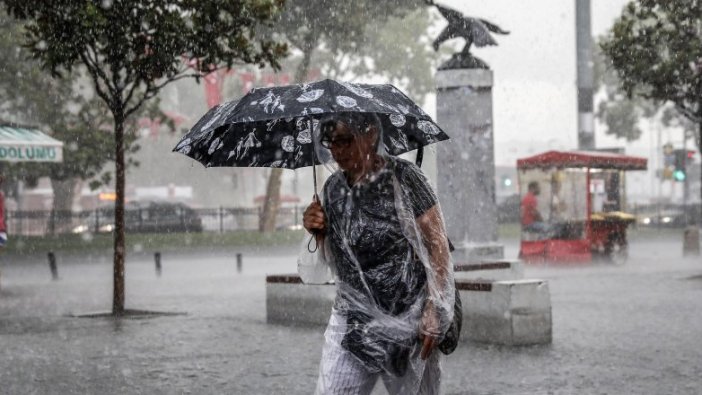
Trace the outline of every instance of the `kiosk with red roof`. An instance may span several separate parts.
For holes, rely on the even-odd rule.
[[[561,151],[549,151],[530,157],[519,159],[517,163],[521,201],[522,234],[520,248],[520,258],[527,262],[590,262],[596,256],[619,262],[626,260],[628,253],[628,246],[626,234],[627,227],[634,221],[634,216],[624,212],[626,208],[624,172],[630,170],[646,170],[648,159],[607,152]]]

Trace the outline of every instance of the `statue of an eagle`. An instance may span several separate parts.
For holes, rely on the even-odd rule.
[[[461,61],[465,64],[471,62],[469,59],[476,63],[472,66],[466,65],[459,67],[444,67],[445,65],[439,68],[488,68],[486,64],[479,59],[473,57],[470,53],[470,47],[474,44],[478,47],[482,47],[490,45],[498,45],[490,33],[509,34],[509,32],[490,22],[483,19],[463,16],[460,12],[444,6],[434,3],[433,0],[425,0],[427,4],[436,7],[449,24],[439,35],[433,42],[434,49],[438,50],[440,44],[447,40],[458,37],[464,38],[466,42],[464,47],[460,54],[455,54],[451,61],[446,63]]]

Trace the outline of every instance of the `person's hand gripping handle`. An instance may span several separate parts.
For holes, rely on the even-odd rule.
[[[313,202],[308,206],[303,215],[303,225],[306,230],[312,234],[316,242],[316,249],[310,250],[308,242],[308,249],[312,252],[316,251],[319,245],[323,240],[326,229],[326,220],[324,211],[317,194],[313,195]]]

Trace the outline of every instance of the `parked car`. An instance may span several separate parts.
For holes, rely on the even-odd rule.
[[[675,210],[674,211],[668,210],[664,210],[664,211],[638,215],[638,223],[640,226],[653,227],[682,228],[686,226],[687,219],[684,212]]]
[[[182,232],[203,232],[202,220],[195,210],[182,203],[160,202],[131,202],[125,205],[125,231],[137,233],[159,233]],[[92,232],[105,233],[114,231],[114,208],[110,206],[96,210],[89,215],[77,226],[73,228],[73,233],[81,233]]]

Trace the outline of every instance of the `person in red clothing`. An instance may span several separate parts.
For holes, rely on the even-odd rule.
[[[4,247],[7,241],[6,227],[5,222],[5,199],[2,190],[0,190],[0,248]],[[0,185],[1,187],[4,180],[4,177],[0,174]]]
[[[533,181],[528,184],[528,191],[522,200],[520,205],[521,211],[521,221],[522,229],[529,232],[533,232],[543,234],[547,233],[549,230],[548,224],[544,223],[542,216],[537,207],[538,205],[537,197],[540,193],[540,188],[538,182]]]

